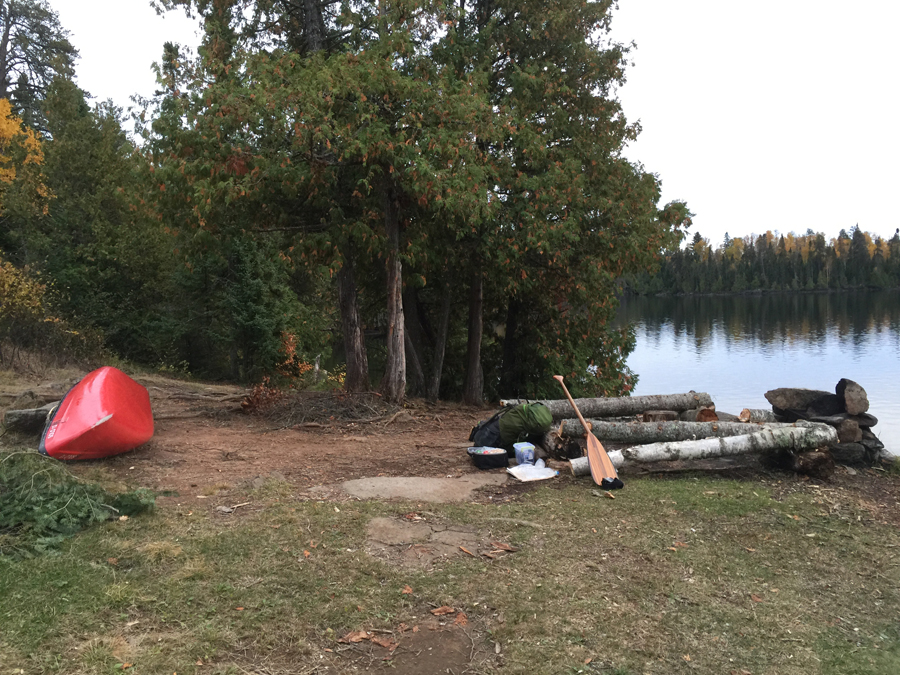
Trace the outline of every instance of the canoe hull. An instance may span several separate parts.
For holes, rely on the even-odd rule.
[[[90,373],[70,390],[60,404],[44,431],[39,448],[40,452],[61,460],[102,458],[126,452],[149,441],[154,431],[153,418],[147,389],[116,368],[104,367]]]

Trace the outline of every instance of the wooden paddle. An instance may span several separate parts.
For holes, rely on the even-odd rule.
[[[594,482],[606,490],[619,489],[623,488],[624,484],[618,477],[617,472],[601,443],[591,431],[591,426],[585,421],[565,385],[562,376],[556,375],[554,377],[561,385],[567,398],[574,410],[586,433],[588,462]]]

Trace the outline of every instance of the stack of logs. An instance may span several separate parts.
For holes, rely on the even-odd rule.
[[[836,459],[843,464],[877,460],[883,447],[870,432],[860,435],[876,419],[860,408],[860,386],[844,379],[837,395],[801,389],[780,389],[766,394],[776,396],[773,411],[744,409],[739,416],[717,412],[709,394],[693,392],[682,394],[612,398],[580,399],[575,401],[596,437],[609,445],[608,454],[616,467],[666,460],[702,459],[748,453],[761,453],[787,460],[795,470],[825,476],[833,470],[834,462],[829,450],[836,449]],[[554,418],[554,427],[542,440],[541,444],[549,457],[570,460],[575,475],[584,475],[589,471],[583,452],[584,431],[567,400],[539,401],[547,406]],[[822,405],[822,394],[829,396],[830,408]],[[510,400],[500,404],[513,405],[526,401]]]

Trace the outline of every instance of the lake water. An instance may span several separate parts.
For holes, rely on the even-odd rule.
[[[718,410],[737,414],[744,408],[771,408],[764,396],[766,391],[781,387],[801,387],[832,392],[840,378],[853,379],[867,391],[871,412],[880,422],[872,429],[890,451],[900,455],[900,291],[814,294],[779,294],[709,297],[625,297],[617,317],[620,324],[630,323],[636,328],[637,346],[627,362],[640,377],[634,395],[679,393],[690,390],[709,393]]]

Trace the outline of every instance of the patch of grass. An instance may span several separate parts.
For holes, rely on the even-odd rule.
[[[0,663],[20,664],[29,673],[106,673],[128,659],[135,673],[299,672],[329,662],[334,672],[354,672],[353,650],[343,651],[336,639],[352,629],[390,629],[424,622],[431,607],[448,604],[468,614],[475,646],[491,656],[473,670],[480,673],[710,673],[900,673],[898,532],[853,505],[852,495],[837,491],[782,493],[779,487],[762,481],[742,482],[700,478],[635,479],[613,500],[593,496],[587,484],[541,488],[508,505],[428,505],[436,522],[476,525],[486,541],[503,541],[521,549],[495,561],[461,555],[424,572],[386,563],[365,554],[366,527],[371,518],[418,511],[417,504],[365,502],[335,504],[291,501],[280,491],[254,493],[253,505],[228,517],[174,510],[98,526],[65,543],[56,556],[24,561],[0,560]],[[501,643],[501,656],[493,658],[493,642]]]

